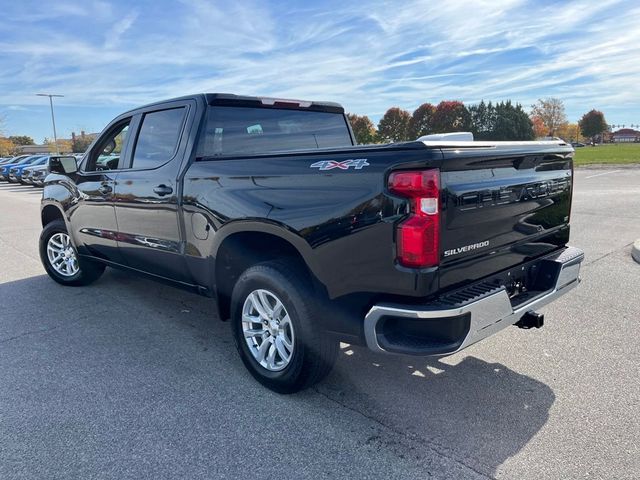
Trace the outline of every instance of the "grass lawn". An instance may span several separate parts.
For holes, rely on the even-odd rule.
[[[579,148],[575,148],[575,153],[574,162],[576,166],[595,164],[629,164],[636,163],[640,164],[640,143],[634,143],[632,144],[611,144],[599,145],[595,147],[588,146]]]

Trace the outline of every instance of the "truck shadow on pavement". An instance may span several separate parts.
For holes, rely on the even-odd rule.
[[[546,422],[555,399],[553,391],[543,383],[514,371],[499,363],[491,363],[463,352],[446,359],[377,355],[364,348],[342,344],[340,359],[330,377],[316,388],[319,392],[347,408],[356,410],[405,437],[417,445],[410,451],[418,457],[420,447],[433,450],[445,456],[455,458],[466,466],[487,475],[493,475],[506,460],[519,452],[536,434]],[[382,448],[387,445],[381,436],[374,441]]]
[[[2,312],[0,316],[0,362],[5,365],[10,357],[21,356],[22,373],[11,381],[14,389],[40,390],[36,366],[40,362],[56,366],[48,374],[61,383],[73,380],[74,385],[89,384],[82,389],[109,389],[109,395],[121,395],[128,410],[139,408],[134,402],[145,395],[144,389],[151,389],[155,398],[163,398],[167,405],[153,408],[176,408],[182,400],[176,397],[182,382],[189,381],[185,390],[195,404],[204,405],[199,428],[211,427],[209,434],[214,434],[216,417],[208,409],[221,408],[206,401],[207,396],[228,394],[230,403],[238,396],[255,396],[311,416],[306,420],[322,431],[342,431],[370,455],[382,453],[408,465],[428,464],[434,456],[480,475],[493,475],[506,460],[520,451],[546,423],[555,395],[547,385],[505,367],[462,353],[444,360],[376,355],[364,348],[343,345],[335,369],[325,381],[306,392],[290,396],[279,396],[260,387],[245,371],[236,353],[228,324],[215,319],[212,300],[109,269],[92,287],[62,288],[44,275],[1,284]],[[257,416],[260,411],[236,405],[234,415]],[[368,425],[368,435],[355,434],[349,422]],[[73,397],[79,411],[93,408],[89,400]],[[146,378],[144,383],[127,379],[133,370]],[[234,435],[252,435],[240,430]]]

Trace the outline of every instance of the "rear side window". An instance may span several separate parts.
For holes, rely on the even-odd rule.
[[[133,156],[133,168],[153,168],[165,163],[175,155],[182,130],[186,111],[185,107],[177,108],[148,113],[144,114],[139,134],[136,143]]]
[[[200,140],[198,156],[246,155],[295,150],[351,146],[352,142],[344,116],[336,113],[265,108],[209,106],[207,114],[207,121],[204,134]]]

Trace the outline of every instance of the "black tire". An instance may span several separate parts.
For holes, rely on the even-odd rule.
[[[95,281],[101,276],[105,269],[105,265],[95,262],[90,261],[78,256],[74,246],[72,246],[74,252],[75,252],[79,268],[77,272],[73,275],[67,276],[58,273],[51,263],[47,253],[47,246],[50,238],[54,235],[60,233],[69,235],[66,226],[63,220],[54,220],[45,226],[41,232],[39,244],[39,250],[41,261],[48,275],[55,281],[60,284],[67,286],[85,286]]]
[[[231,301],[231,322],[235,343],[243,363],[256,380],[268,388],[279,393],[293,393],[309,387],[323,379],[332,369],[338,353],[339,343],[337,339],[331,337],[322,327],[320,306],[306,276],[291,263],[283,261],[271,261],[256,265],[246,270],[239,278],[233,290]],[[288,364],[280,371],[272,371],[261,365],[251,352],[243,333],[242,320],[243,307],[250,294],[260,288],[273,293],[283,304],[294,330],[293,349]]]

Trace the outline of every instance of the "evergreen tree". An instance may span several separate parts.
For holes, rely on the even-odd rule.
[[[493,140],[497,141],[506,140],[531,140],[535,137],[531,120],[520,104],[513,105],[510,100],[498,103],[494,106],[490,101],[487,105],[482,101],[477,105],[469,107],[472,124],[471,130],[477,140]]]

